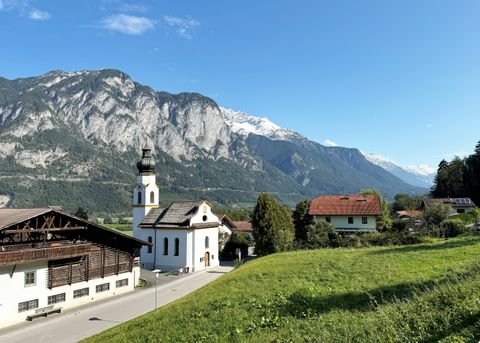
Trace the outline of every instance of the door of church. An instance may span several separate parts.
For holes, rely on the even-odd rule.
[[[210,265],[210,255],[208,251],[207,253],[206,251],[204,260],[205,262],[205,267],[209,267]]]

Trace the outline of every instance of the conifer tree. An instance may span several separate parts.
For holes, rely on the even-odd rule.
[[[295,239],[298,241],[305,241],[307,237],[307,227],[313,223],[313,217],[308,214],[311,200],[305,199],[298,203],[295,209],[292,214],[293,223],[295,228]]]
[[[253,229],[253,234],[255,241],[255,251],[258,256],[266,255],[277,252],[288,250],[292,245],[294,237],[294,230],[291,218],[290,210],[277,202],[274,197],[265,193],[261,193],[258,198],[253,212],[251,221]]]

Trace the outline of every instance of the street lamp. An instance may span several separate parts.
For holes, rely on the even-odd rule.
[[[157,309],[157,281],[160,275],[161,271],[160,269],[156,269],[151,272],[154,273],[155,277],[155,309]]]

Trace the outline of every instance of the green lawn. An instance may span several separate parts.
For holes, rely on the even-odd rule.
[[[327,342],[478,342],[480,337],[480,237],[463,237],[440,242],[411,246],[356,249],[328,249],[277,254],[254,260],[194,293],[160,309],[90,338],[89,342]]]
[[[108,228],[113,229],[121,233],[131,236],[133,236],[132,226],[131,222],[130,224],[101,224],[104,226]]]

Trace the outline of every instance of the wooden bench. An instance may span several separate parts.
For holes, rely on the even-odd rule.
[[[35,318],[40,317],[46,317],[50,314],[55,313],[60,313],[62,309],[61,307],[56,307],[56,308],[52,305],[45,307],[36,309],[34,314],[27,316],[27,320],[30,321],[31,321]]]

